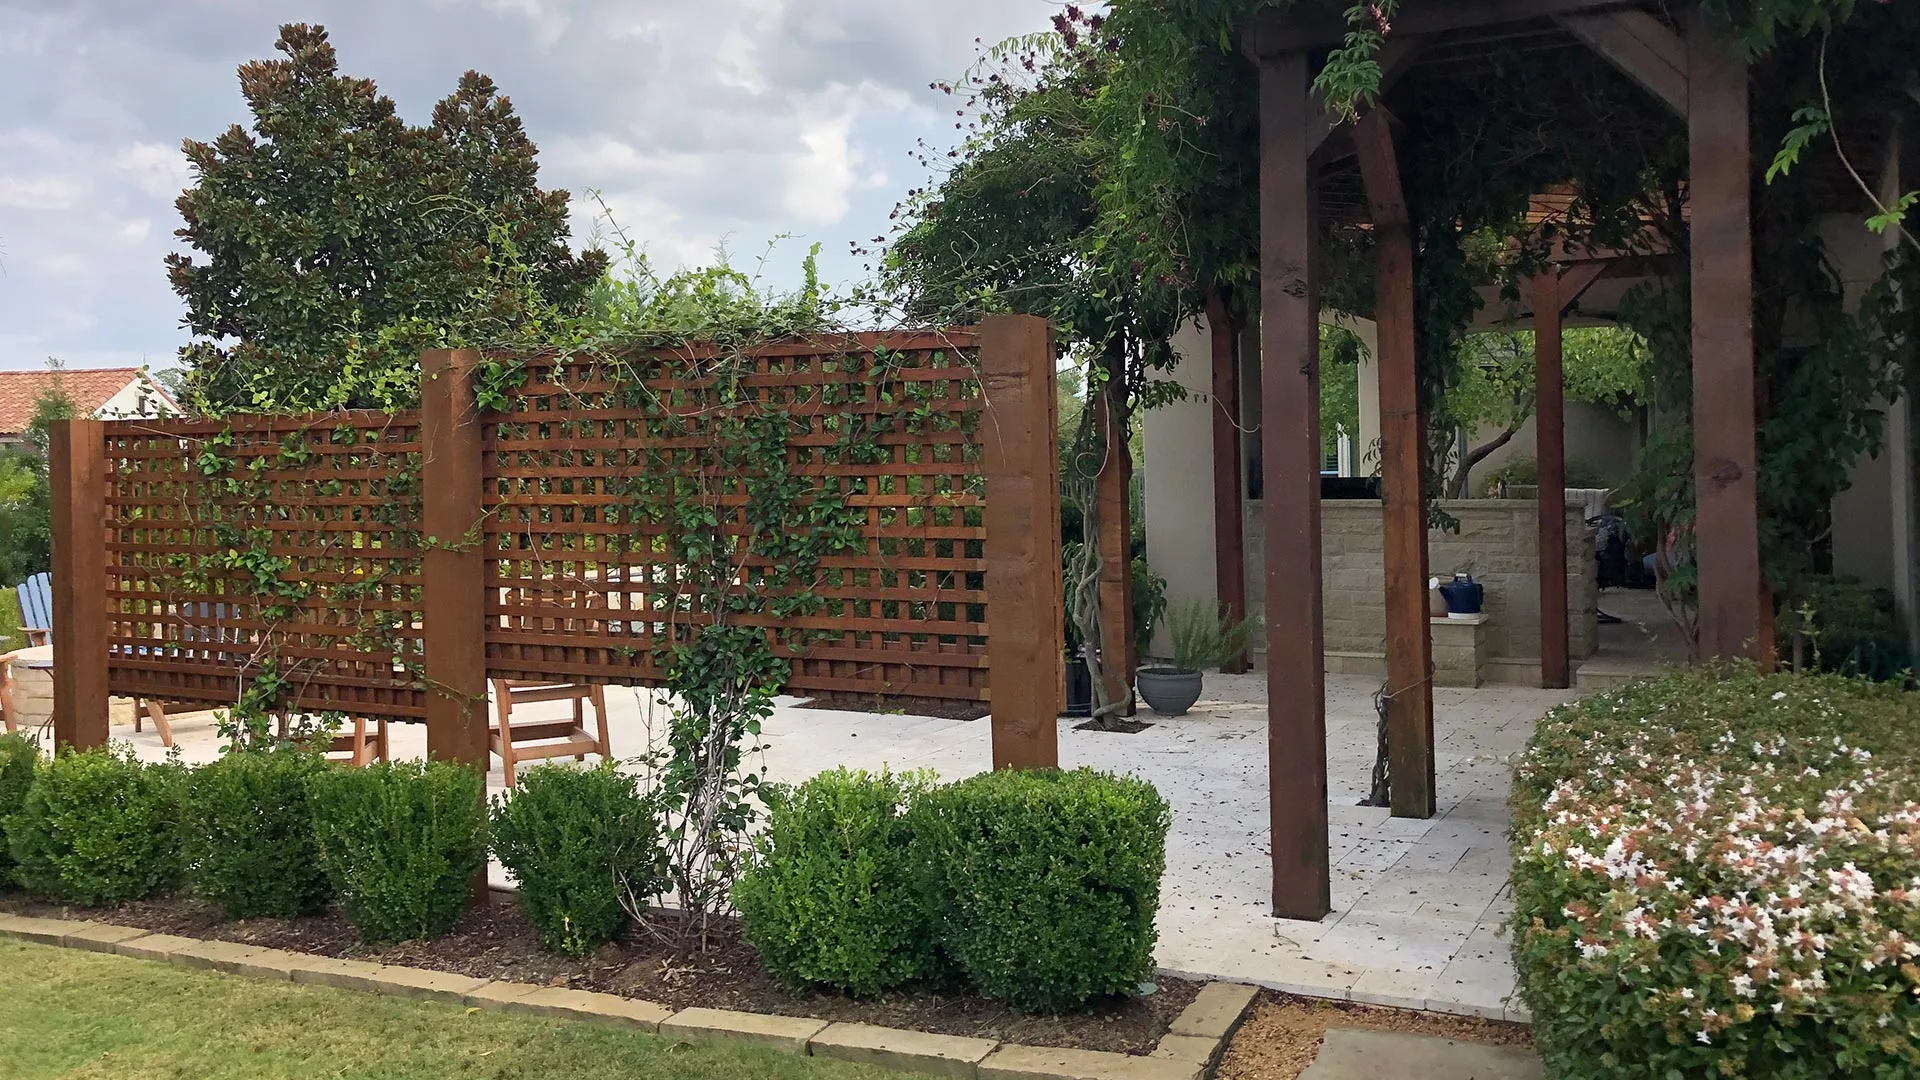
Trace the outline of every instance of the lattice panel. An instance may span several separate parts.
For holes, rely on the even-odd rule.
[[[109,686],[113,694],[232,705],[247,685],[273,669],[288,683],[285,700],[293,710],[413,719],[424,717],[425,695],[420,679],[422,606],[418,533],[420,430],[417,414],[340,413],[300,417],[237,417],[229,421],[117,421],[106,424]]]
[[[855,335],[759,347],[743,358],[704,348],[608,359],[528,361],[527,379],[506,411],[483,417],[489,675],[507,678],[577,678],[658,685],[666,682],[662,650],[711,620],[695,599],[689,533],[724,537],[713,553],[732,588],[753,597],[755,610],[726,616],[732,623],[762,627],[792,664],[791,689],[985,700],[987,677],[980,429],[985,418],[974,333]],[[787,477],[806,486],[790,522],[752,522],[753,484],[771,481],[725,450],[743,424],[783,445]],[[751,558],[778,529],[807,529],[822,514],[855,525],[853,540],[797,579],[774,558]],[[670,483],[697,492],[714,517],[705,531],[673,519],[672,508],[688,501],[662,495]]]

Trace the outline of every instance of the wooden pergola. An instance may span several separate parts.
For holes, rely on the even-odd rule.
[[[1345,123],[1310,90],[1318,62],[1346,36],[1345,4],[1305,0],[1291,8],[1267,12],[1246,29],[1246,50],[1259,69],[1260,139],[1262,442],[1268,595],[1293,594],[1299,617],[1266,622],[1274,911],[1280,917],[1316,920],[1330,911],[1321,567],[1319,392],[1319,289],[1314,248],[1329,183],[1356,164],[1375,246],[1387,615],[1388,713],[1393,814],[1429,818],[1436,810],[1426,512],[1422,489],[1425,436],[1416,369],[1415,239],[1388,107]],[[1713,30],[1695,5],[1671,23],[1663,12],[1679,8],[1618,0],[1448,0],[1404,5],[1380,58],[1385,91],[1428,61],[1458,65],[1463,52],[1529,38],[1533,47],[1590,48],[1687,124],[1691,151],[1690,197],[1700,654],[1710,658],[1763,657],[1773,611],[1763,592],[1757,507],[1749,71],[1734,45]],[[1564,314],[1612,265],[1607,253],[1569,252],[1532,281],[1529,293],[1537,339],[1537,392],[1542,682],[1549,687],[1570,686],[1566,562],[1547,553],[1567,551],[1560,332]]]

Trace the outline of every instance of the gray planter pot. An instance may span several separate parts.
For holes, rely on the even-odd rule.
[[[1155,713],[1167,716],[1180,716],[1188,712],[1201,696],[1204,676],[1199,671],[1186,671],[1168,667],[1141,668],[1136,674],[1136,686],[1141,697]]]

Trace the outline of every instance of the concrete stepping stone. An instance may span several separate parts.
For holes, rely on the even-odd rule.
[[[1423,1080],[1542,1080],[1544,1073],[1540,1058],[1530,1049],[1472,1043],[1428,1036],[1330,1027],[1316,1061],[1302,1074],[1301,1080],[1381,1080],[1388,1077],[1419,1077]]]

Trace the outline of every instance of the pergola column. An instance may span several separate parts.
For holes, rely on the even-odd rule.
[[[1243,486],[1240,415],[1238,330],[1224,295],[1217,291],[1208,299],[1207,316],[1210,337],[1212,396],[1212,449],[1216,561],[1216,595],[1222,616],[1237,622],[1246,618]],[[1243,673],[1251,667],[1245,654],[1228,659],[1221,667],[1224,673]]]
[[[1536,455],[1538,475],[1538,507],[1541,679],[1543,688],[1568,688],[1571,684],[1568,600],[1565,477],[1565,427],[1561,282],[1558,267],[1549,267],[1533,279],[1536,371]]]
[[[1313,272],[1317,201],[1310,164],[1310,71],[1304,52],[1259,55],[1262,403],[1265,546],[1269,772],[1274,911],[1281,918],[1317,920],[1331,911],[1321,569],[1318,294]]]
[[[1699,654],[1705,659],[1747,657],[1765,661],[1761,647],[1772,611],[1763,609],[1757,502],[1756,397],[1754,362],[1749,70],[1734,44],[1716,31],[1697,4],[1688,16],[1692,331],[1696,500],[1695,551],[1698,564]]]
[[[1414,241],[1388,112],[1377,106],[1356,123],[1355,138],[1372,218],[1376,260],[1376,308],[1382,437],[1389,772],[1392,812],[1395,817],[1431,818],[1437,810],[1431,675],[1431,630],[1428,597],[1427,506],[1423,495],[1426,439],[1419,397],[1415,308]]]

